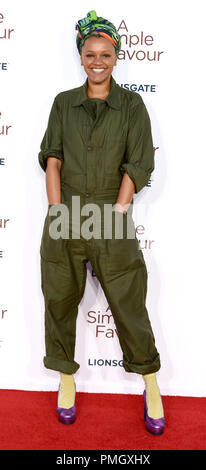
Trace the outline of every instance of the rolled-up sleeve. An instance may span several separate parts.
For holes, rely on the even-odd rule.
[[[63,161],[64,157],[63,152],[63,148],[62,125],[62,116],[60,103],[58,99],[59,95],[57,95],[54,99],[51,110],[50,111],[47,128],[40,146],[40,151],[38,155],[39,164],[44,171],[46,171],[47,161],[48,156],[54,157]]]
[[[137,193],[147,184],[154,169],[154,151],[150,118],[145,105],[141,99],[141,102],[133,106],[130,113],[129,126],[125,158],[125,162],[120,167],[120,171],[123,176],[126,171],[135,185],[135,193]]]

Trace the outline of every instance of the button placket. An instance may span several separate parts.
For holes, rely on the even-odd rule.
[[[86,170],[87,174],[86,176],[87,180],[86,189],[86,197],[89,197],[90,194],[95,191],[96,187],[95,186],[96,182],[95,181],[96,170],[95,151],[95,129],[100,118],[104,112],[106,108],[106,106],[97,106],[96,118],[93,121],[90,128],[87,145],[87,152]]]

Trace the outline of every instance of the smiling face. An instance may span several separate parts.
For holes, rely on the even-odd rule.
[[[97,84],[109,80],[112,73],[113,67],[116,65],[117,57],[115,53],[115,49],[108,39],[101,37],[90,36],[85,42],[82,47],[81,54],[81,63],[84,67],[84,69],[91,83],[95,83]]]

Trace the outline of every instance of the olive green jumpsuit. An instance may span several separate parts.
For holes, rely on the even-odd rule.
[[[55,97],[48,120],[48,125],[43,138],[38,156],[41,167],[45,172],[47,157],[55,157],[62,161],[61,174],[61,201],[69,210],[69,237],[55,240],[49,234],[49,226],[54,217],[48,213],[52,205],[48,203],[48,209],[44,224],[40,250],[41,268],[41,285],[45,303],[45,338],[46,354],[44,358],[44,364],[47,368],[71,374],[76,372],[80,366],[74,359],[78,306],[84,294],[87,270],[85,263],[89,260],[105,294],[114,319],[123,356],[123,366],[125,371],[146,374],[158,371],[160,367],[160,360],[145,303],[146,301],[148,275],[143,254],[136,237],[127,238],[127,218],[135,231],[132,215],[132,200],[127,214],[112,215],[112,237],[105,238],[105,224],[103,215],[105,204],[115,205],[124,172],[126,171],[135,184],[135,193],[139,192],[147,183],[154,168],[154,153],[149,116],[141,96],[137,93],[121,88],[111,74],[110,91],[105,100],[87,97],[88,77],[82,86],[61,92]],[[78,196],[80,212],[86,203],[96,203],[100,209],[101,217],[101,237],[86,238],[80,233],[80,237],[72,238],[72,196]],[[116,238],[114,232],[114,216],[118,222],[123,218],[123,238]],[[80,215],[81,223],[88,218],[84,215]]]

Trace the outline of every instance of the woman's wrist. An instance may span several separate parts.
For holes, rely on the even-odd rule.
[[[54,205],[61,204],[61,202],[52,202],[48,201],[48,205]]]
[[[116,202],[114,206],[114,210],[120,212],[121,212],[125,214],[127,213],[127,210],[129,206],[129,204],[124,204],[124,205],[117,202]]]

